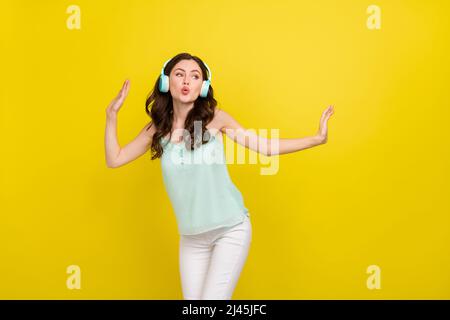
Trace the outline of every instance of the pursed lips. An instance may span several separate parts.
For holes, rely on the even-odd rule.
[[[183,91],[181,92],[186,94],[190,92],[190,89],[187,87],[183,87],[181,91]]]

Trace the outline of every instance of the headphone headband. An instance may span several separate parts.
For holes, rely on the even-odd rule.
[[[207,69],[208,70],[207,75],[208,73],[208,79],[211,83],[212,76],[211,72],[208,66],[205,62],[202,62]],[[167,60],[164,64],[161,71],[161,75],[164,75],[164,70],[168,62],[172,60],[172,58],[171,58]]]

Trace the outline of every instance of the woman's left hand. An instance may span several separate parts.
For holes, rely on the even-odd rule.
[[[320,121],[319,129],[317,135],[322,139],[322,143],[326,143],[327,141],[328,135],[328,131],[327,122],[330,117],[334,112],[333,106],[331,104],[328,108],[323,111]]]

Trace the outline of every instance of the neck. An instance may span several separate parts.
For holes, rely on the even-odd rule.
[[[173,125],[178,128],[182,128],[184,125],[187,115],[194,106],[194,102],[187,102],[187,103],[176,100],[173,100]]]

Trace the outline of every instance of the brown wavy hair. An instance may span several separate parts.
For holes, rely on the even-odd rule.
[[[160,139],[170,133],[169,141],[172,135],[173,111],[173,104],[172,97],[170,93],[170,88],[167,93],[160,92],[159,87],[159,75],[152,90],[147,97],[145,105],[146,105],[145,111],[152,121],[147,130],[150,129],[151,125],[155,125],[155,132],[153,136],[151,147],[151,161],[161,157],[163,153],[163,147],[160,142]],[[207,143],[209,139],[208,134],[204,135],[206,130],[206,126],[214,117],[215,110],[217,103],[213,96],[213,89],[211,83],[206,97],[199,96],[194,102],[193,108],[188,112],[184,125],[184,129],[189,131],[189,135],[184,135],[183,139],[187,148],[190,150],[194,149],[194,143],[199,141],[199,137],[194,137],[194,121],[201,121],[202,127],[201,138],[202,144]],[[207,69],[202,60],[198,57],[184,52],[176,55],[168,62],[164,69],[164,74],[169,76],[172,69],[180,60],[195,60],[201,68],[203,81],[208,78]],[[206,140],[202,137],[208,137]]]

